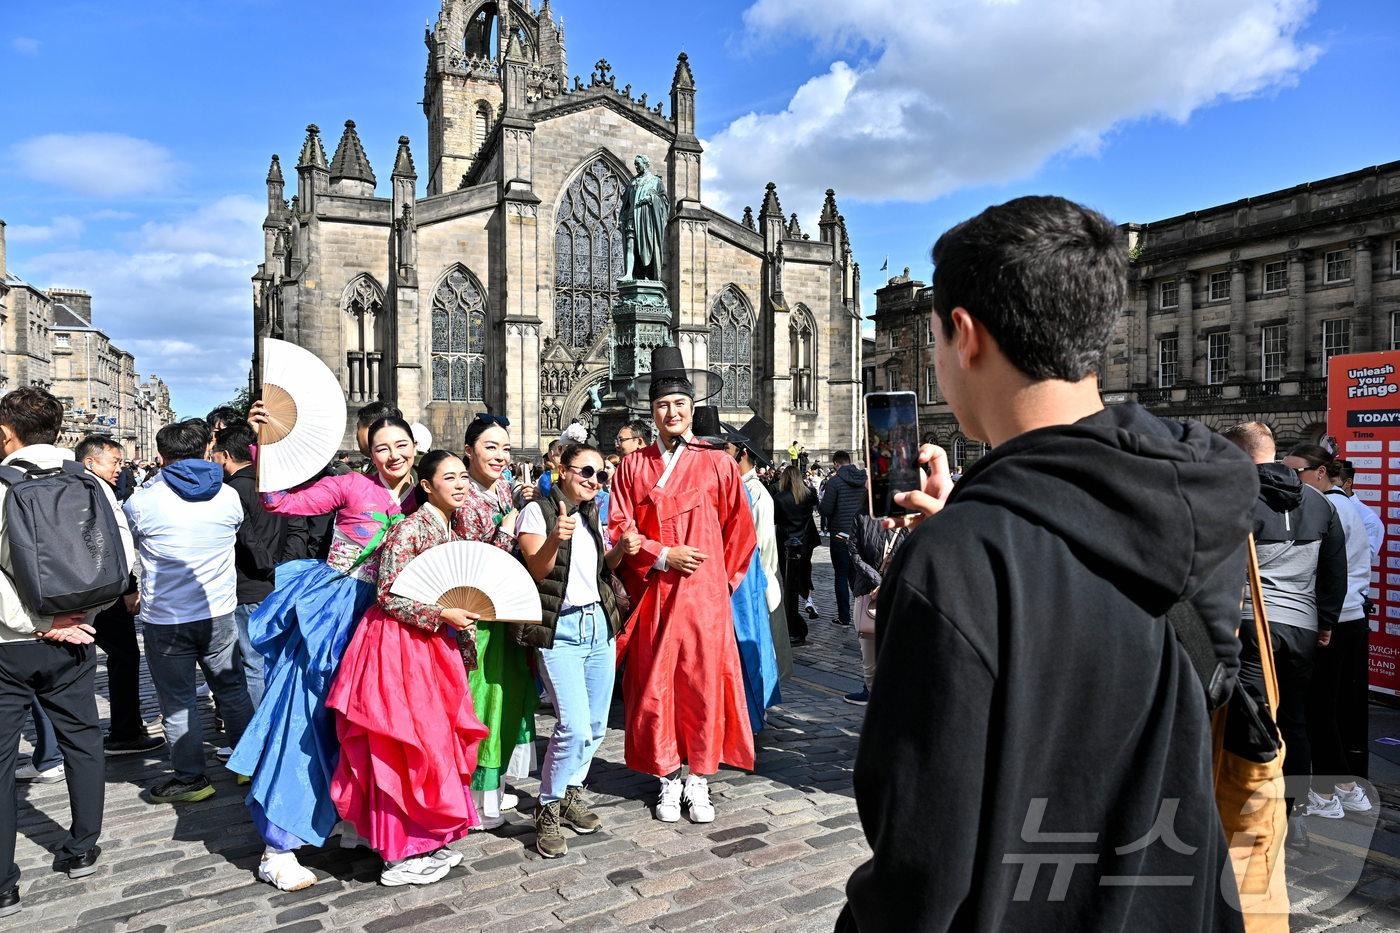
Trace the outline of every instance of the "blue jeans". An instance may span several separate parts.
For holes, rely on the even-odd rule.
[[[237,627],[238,647],[247,688],[252,708],[256,710],[260,704],[264,691],[264,658],[251,644],[249,633],[249,621],[262,603],[237,605],[233,616]]]
[[[616,668],[615,652],[606,616],[601,605],[596,603],[589,607],[568,609],[558,617],[553,648],[540,651],[545,685],[553,699],[558,721],[548,745],[541,769],[540,802],[545,804],[563,799],[570,786],[582,786],[593,757],[605,736]]]
[[[851,604],[849,584],[851,560],[845,539],[840,539],[833,533],[831,538],[830,555],[833,568],[835,593],[838,617],[841,623],[847,625],[851,624]]]
[[[231,613],[216,618],[177,624],[147,624],[143,627],[147,662],[160,704],[173,771],[183,781],[193,781],[205,773],[205,760],[202,731],[195,690],[195,665],[200,667],[221,712],[229,745],[236,746],[251,718],[252,709],[243,673],[237,657],[237,626]]]
[[[36,736],[31,761],[32,765],[39,771],[48,771],[63,764],[64,760],[54,727],[39,703],[34,700],[31,710]]]

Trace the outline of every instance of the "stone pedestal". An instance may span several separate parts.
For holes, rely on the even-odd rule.
[[[652,348],[670,344],[673,318],[665,283],[648,280],[623,280],[618,283],[619,293],[612,315],[613,333],[610,352],[610,371],[607,391],[603,394],[603,407],[595,414],[594,433],[604,450],[610,450],[617,430],[628,421],[638,417],[648,418],[643,412],[627,406],[628,391],[635,377],[649,373]]]

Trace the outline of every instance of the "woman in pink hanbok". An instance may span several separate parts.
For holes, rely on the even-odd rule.
[[[340,821],[329,790],[340,752],[332,716],[325,704],[337,667],[357,623],[375,599],[381,547],[390,528],[417,508],[413,468],[415,448],[410,426],[399,418],[384,418],[370,427],[368,444],[376,475],[350,474],[322,477],[289,491],[263,494],[263,508],[276,514],[312,516],[335,513],[334,539],[327,560],[296,560],[277,567],[276,587],[249,621],[249,639],[265,660],[266,684],[264,697],[227,766],[236,773],[252,778],[246,804],[266,846],[256,875],[283,890],[298,890],[314,884],[317,877],[298,862],[294,850],[304,845],[323,846]],[[248,419],[256,426],[267,421],[261,402],[255,404]]]

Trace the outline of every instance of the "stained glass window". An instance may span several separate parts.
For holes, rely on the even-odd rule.
[[[459,265],[444,278],[434,293],[432,313],[432,366],[433,400],[440,401],[479,402],[485,400],[485,375],[486,311],[484,298],[474,278]]]
[[[709,359],[710,368],[722,376],[724,384],[720,400],[720,408],[737,409],[751,406],[753,397],[752,343],[753,321],[748,305],[737,288],[730,284],[724,288],[713,303],[709,319],[710,328]]]
[[[587,166],[568,187],[560,205],[556,227],[555,262],[555,333],[567,346],[577,349],[589,349],[609,326],[610,311],[617,293],[617,282],[623,274],[623,244],[619,223],[622,183],[606,161],[600,157]]]
[[[805,305],[799,303],[792,312],[790,324],[790,372],[794,407],[804,410],[811,410],[815,407],[814,386],[815,354],[815,323],[810,311]]]

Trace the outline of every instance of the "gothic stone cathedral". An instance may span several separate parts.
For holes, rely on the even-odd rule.
[[[673,338],[693,367],[717,370],[725,376],[721,417],[738,425],[757,412],[774,426],[773,446],[782,450],[795,438],[823,461],[858,438],[860,351],[859,271],[832,191],[827,192],[816,237],[802,233],[796,214],[785,220],[775,185],[767,185],[756,221],[750,208],[738,221],[702,204],[700,144],[695,135],[696,89],[686,54],[680,54],[666,106],[617,83],[606,61],[598,62],[588,82],[568,78],[562,17],[556,20],[550,3],[443,0],[438,22],[426,35],[427,181],[423,198],[408,138],[400,137],[388,197],[376,196],[376,178],[351,120],[329,162],[316,126],[310,126],[296,167],[297,192],[288,205],[277,155],[268,173],[264,260],[254,278],[255,334],[290,340],[312,351],[340,375],[352,410],[379,396],[430,428],[439,446],[457,447],[472,415],[486,409],[509,416],[515,449],[531,454],[577,417],[585,421],[608,374],[611,310],[623,270],[619,201],[635,155],[647,155],[673,201],[664,274],[673,312]]]

